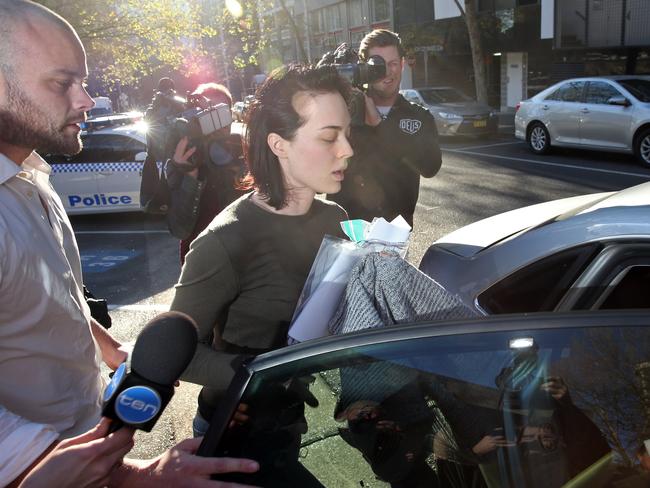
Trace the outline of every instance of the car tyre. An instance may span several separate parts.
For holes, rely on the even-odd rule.
[[[531,151],[537,154],[545,154],[549,152],[551,147],[550,142],[550,134],[542,122],[533,122],[528,129],[527,141]]]
[[[639,161],[646,167],[650,167],[650,128],[644,130],[636,137],[635,144],[635,153]]]

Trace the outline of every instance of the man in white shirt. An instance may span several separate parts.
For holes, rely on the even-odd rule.
[[[133,431],[124,428],[110,434],[108,420],[100,421],[100,400],[103,384],[98,371],[101,359],[114,370],[127,356],[119,344],[91,317],[83,296],[80,257],[72,229],[61,202],[49,182],[50,167],[33,150],[71,154],[81,150],[80,125],[93,102],[84,87],[87,71],[85,53],[75,31],[66,21],[40,5],[24,0],[0,0],[0,240],[0,441],[0,486],[103,486],[147,486],[151,485],[194,486],[194,482],[220,486],[207,480],[211,472],[254,471],[257,463],[244,460],[197,458],[191,454],[198,446],[197,441],[185,441],[154,460],[139,462],[121,460],[132,446]]]

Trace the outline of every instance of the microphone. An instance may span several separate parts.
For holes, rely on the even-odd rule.
[[[198,340],[197,326],[189,316],[179,312],[166,312],[155,317],[145,325],[137,338],[131,355],[130,366],[126,362],[121,364],[114,373],[111,381],[104,390],[102,416],[112,419],[110,433],[125,425],[149,432],[174,394],[174,384],[193,358]]]

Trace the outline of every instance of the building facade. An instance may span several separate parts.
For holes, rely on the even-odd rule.
[[[503,111],[513,110],[518,102],[533,95],[554,82],[574,76],[650,73],[650,0],[474,0],[477,9],[488,79],[489,103]],[[454,0],[396,0],[394,26],[409,46],[413,86],[450,85],[458,87],[470,95],[474,94],[473,68],[469,41],[464,19]]]

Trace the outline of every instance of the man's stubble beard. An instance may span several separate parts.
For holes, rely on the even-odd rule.
[[[0,139],[11,145],[38,150],[45,154],[62,154],[71,155],[79,153],[82,147],[80,139],[78,134],[66,137],[63,131],[63,127],[58,126],[22,91],[14,78],[10,75],[5,77],[7,94],[7,104],[0,107]]]

